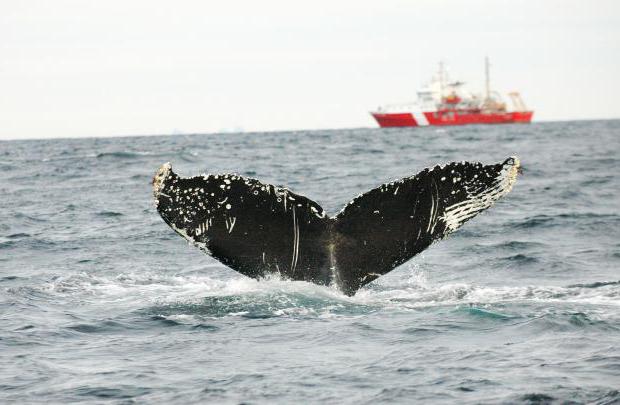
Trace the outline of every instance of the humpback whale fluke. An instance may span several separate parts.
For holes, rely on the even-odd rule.
[[[471,162],[455,162],[426,169],[415,175],[384,184],[355,198],[332,218],[314,201],[286,189],[234,174],[212,174],[183,178],[174,173],[169,162],[161,166],[153,179],[153,191],[157,209],[166,223],[187,240],[231,268],[249,277],[258,278],[271,273],[277,273],[286,278],[327,285],[336,284],[346,295],[353,295],[359,288],[385,274],[427,248],[433,241],[441,239],[458,229],[462,224],[487,208],[510,191],[516,179],[520,166],[519,158],[510,157],[502,163],[487,165]]]

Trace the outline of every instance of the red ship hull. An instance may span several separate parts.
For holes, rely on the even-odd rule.
[[[414,127],[419,126],[412,113],[371,113],[380,126],[381,127]]]
[[[500,124],[523,123],[530,123],[533,115],[533,111],[497,112],[490,113],[463,111],[439,111],[435,112],[424,112],[422,113],[427,123],[418,122],[412,113],[381,113],[373,112],[372,115],[378,123],[380,127],[412,127],[429,125],[434,126],[448,126],[478,124]]]

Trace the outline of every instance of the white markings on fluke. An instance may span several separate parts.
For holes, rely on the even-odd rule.
[[[322,211],[320,212],[313,206],[310,207],[312,213],[319,218],[324,218],[325,216],[326,215],[324,210],[320,210]]]
[[[427,233],[430,231],[433,221],[435,214],[437,200],[435,197],[435,193],[436,185],[434,181],[434,179],[432,179],[430,194],[431,200],[431,206],[429,214],[429,219],[426,231]]]
[[[165,195],[166,197],[171,198],[170,196],[161,192],[164,186],[165,180],[168,176],[171,170],[171,163],[167,162],[160,167],[154,177],[152,182],[156,205],[158,205],[159,201],[158,199],[159,195]]]
[[[296,210],[294,205],[292,209],[293,227],[293,250],[291,264],[291,268],[293,275],[295,272],[298,258],[299,250],[299,226],[298,221],[296,215]]]
[[[225,218],[225,222],[227,230],[229,234],[232,233],[237,218],[235,217],[231,217],[229,218]]]
[[[513,164],[507,168],[503,169],[493,182],[491,187],[481,187],[482,192],[478,192],[478,190],[466,191],[467,199],[445,208],[443,216],[439,219],[443,220],[446,226],[446,234],[452,233],[460,227],[467,219],[471,218],[481,211],[486,209],[503,196],[510,192],[515,182],[520,164],[519,158],[513,158]]]
[[[433,189],[431,193],[431,197],[433,200],[434,211],[432,214],[431,218],[429,220],[429,224],[432,224],[430,231],[431,234],[434,233],[434,230],[437,223],[437,217],[439,210],[439,190],[434,178],[430,178],[432,179],[432,187]]]

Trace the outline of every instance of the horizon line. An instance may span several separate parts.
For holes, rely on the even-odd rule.
[[[305,132],[328,131],[366,129],[389,130],[399,129],[398,127],[392,128],[383,128],[376,126],[362,126],[358,127],[349,127],[307,128],[287,129],[265,130],[229,131],[225,130],[215,131],[184,131],[174,130],[169,133],[135,134],[115,134],[99,136],[78,135],[74,136],[31,137],[11,138],[0,138],[0,142],[27,141],[78,139],[96,139],[153,137],[176,136],[215,135],[230,135],[249,134],[272,133],[297,132],[303,131]],[[539,123],[566,122],[597,121],[609,121],[620,120],[620,117],[608,117],[606,118],[589,118],[567,119],[546,119],[536,120],[528,124],[512,124],[515,125],[530,125]],[[435,125],[414,127],[418,130],[425,128],[440,128]],[[479,126],[493,126],[512,125],[510,124],[498,124],[494,125],[484,124],[479,124]],[[473,125],[463,125],[459,126],[451,126],[452,128],[457,127],[464,127]]]

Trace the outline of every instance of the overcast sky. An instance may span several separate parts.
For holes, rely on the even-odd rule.
[[[440,59],[449,64],[452,75],[482,89],[484,56],[492,58],[492,87],[501,92],[519,90],[538,120],[613,118],[620,116],[620,1],[487,1],[389,0],[239,1],[79,0],[11,1],[0,1],[0,139],[210,132],[238,130],[255,131],[377,126],[367,112],[380,104],[414,100],[415,90],[433,74]]]

